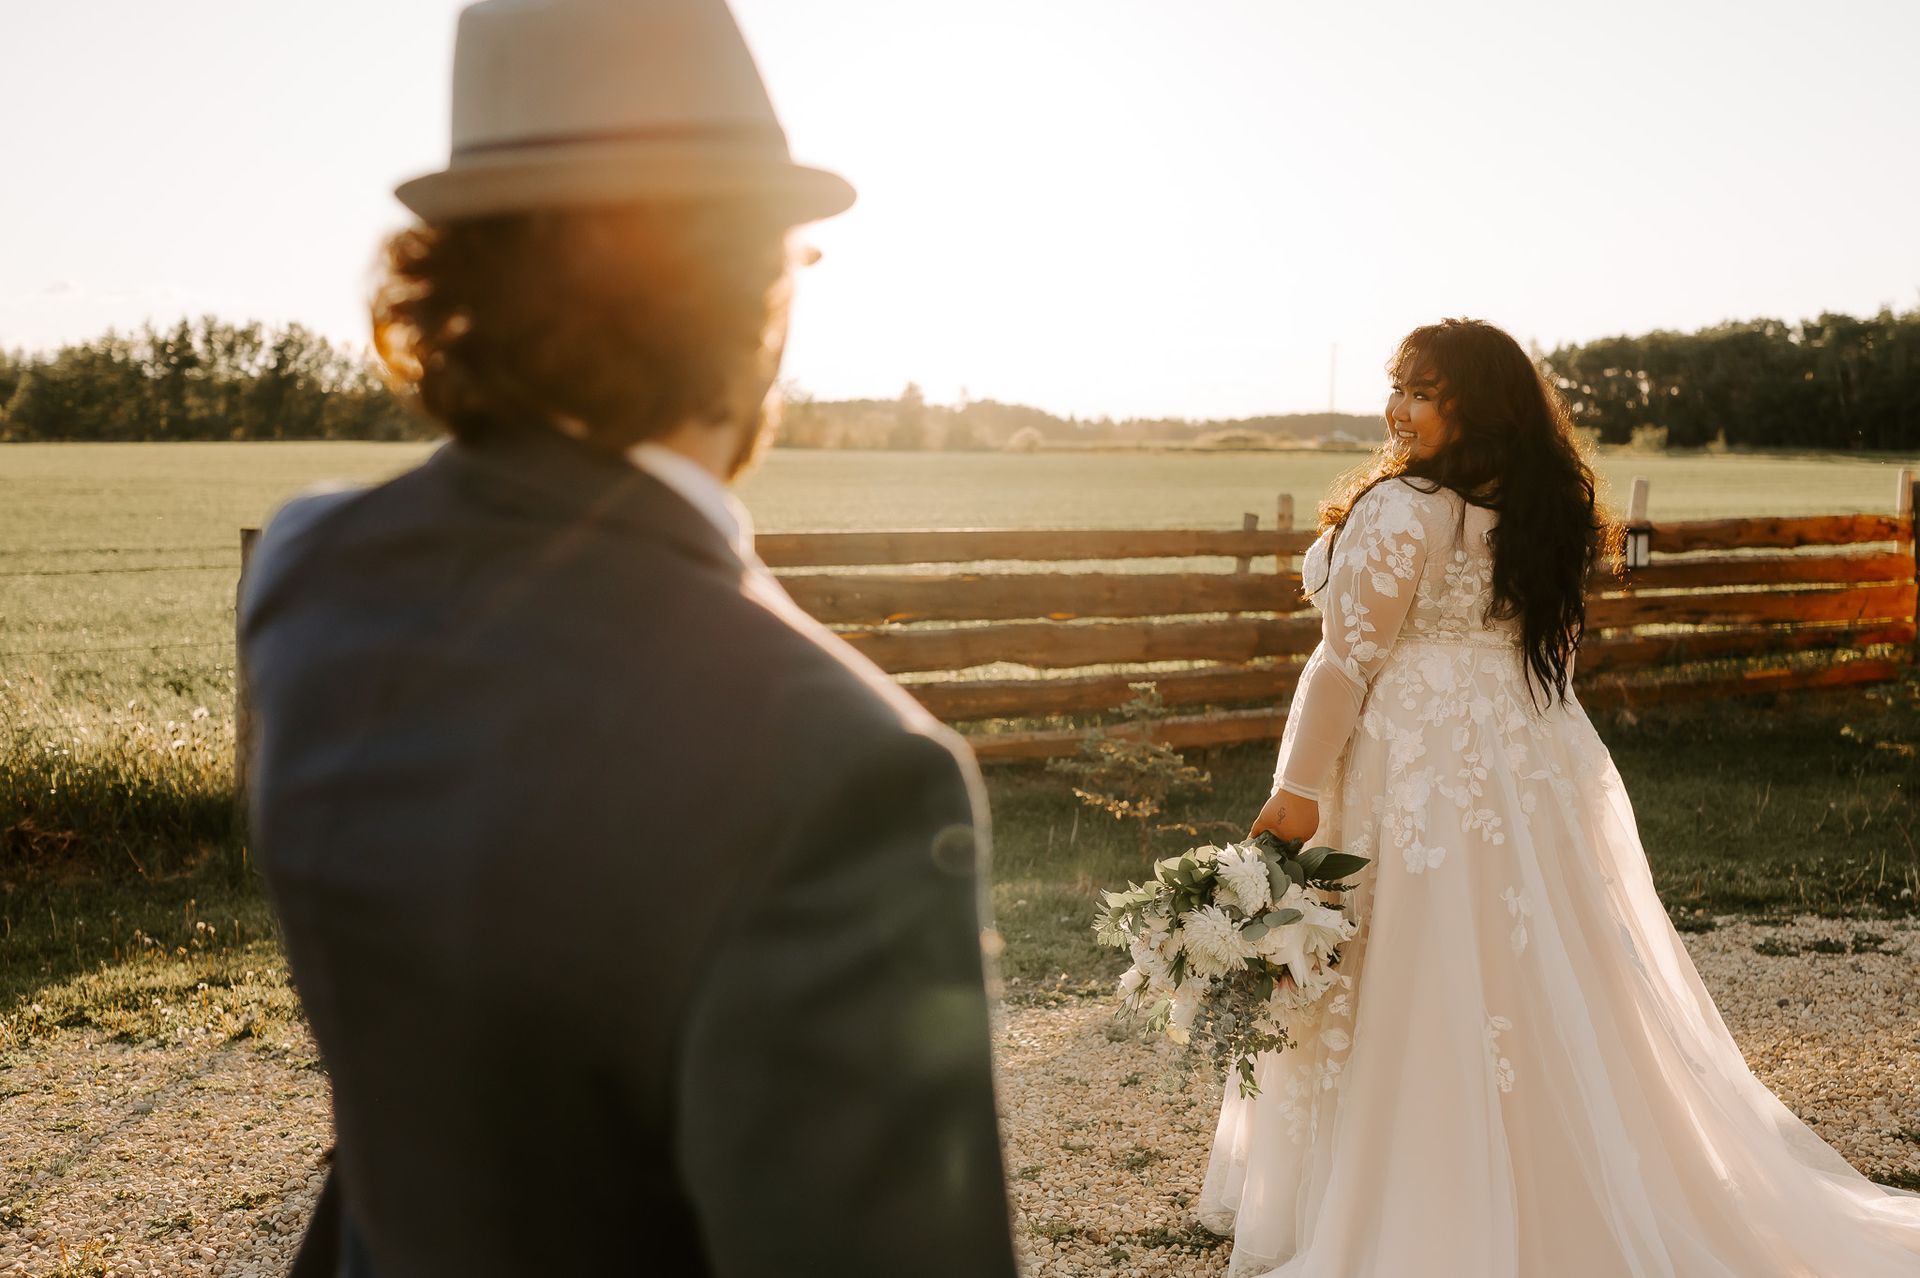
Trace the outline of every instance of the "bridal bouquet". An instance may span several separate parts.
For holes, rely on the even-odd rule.
[[[1319,847],[1304,850],[1264,833],[1243,843],[1200,847],[1157,862],[1150,882],[1106,894],[1094,924],[1100,942],[1130,951],[1133,962],[1118,986],[1126,1010],[1147,1015],[1150,1027],[1179,1043],[1204,1047],[1218,1067],[1232,1064],[1243,1096],[1255,1096],[1254,1059],[1259,1053],[1292,1047],[1288,1021],[1320,1000],[1336,982],[1340,948],[1356,927],[1339,902],[1346,880],[1369,862],[1367,858]]]

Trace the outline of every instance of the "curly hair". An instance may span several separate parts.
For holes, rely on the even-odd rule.
[[[374,345],[395,388],[461,441],[474,442],[505,432],[550,428],[557,420],[579,424],[590,446],[615,453],[692,421],[721,422],[761,411],[759,403],[737,402],[758,373],[770,384],[781,350],[792,275],[788,226],[764,212],[743,205],[680,204],[538,211],[407,228],[387,241],[371,306]]]
[[[1491,536],[1494,564],[1492,617],[1519,619],[1530,682],[1554,700],[1565,700],[1571,662],[1585,631],[1587,590],[1596,561],[1617,573],[1622,530],[1596,503],[1596,477],[1573,432],[1565,404],[1511,335],[1480,320],[1448,319],[1409,332],[1387,366],[1397,383],[1432,382],[1438,386],[1438,408],[1452,430],[1448,441],[1431,456],[1420,460],[1386,440],[1368,463],[1345,476],[1319,513],[1321,527],[1342,530],[1358,498],[1378,484],[1402,477],[1418,481],[1426,491],[1453,490],[1467,502],[1499,514]]]

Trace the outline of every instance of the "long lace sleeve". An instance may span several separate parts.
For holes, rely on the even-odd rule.
[[[1387,481],[1363,495],[1327,553],[1324,540],[1307,557],[1305,581],[1323,615],[1321,640],[1304,666],[1285,725],[1275,775],[1274,788],[1317,801],[1358,720],[1368,688],[1385,661],[1412,606],[1428,547],[1419,502],[1431,499],[1400,481]]]

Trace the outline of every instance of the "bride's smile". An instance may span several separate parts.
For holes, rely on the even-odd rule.
[[[1407,451],[1418,461],[1435,455],[1450,439],[1451,429],[1440,407],[1440,387],[1430,379],[1404,382],[1395,381],[1392,385],[1385,416],[1389,433],[1399,447]]]

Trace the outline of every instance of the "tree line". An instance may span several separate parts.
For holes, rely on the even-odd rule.
[[[390,392],[366,356],[344,349],[298,324],[269,329],[258,323],[231,325],[209,317],[163,330],[147,326],[127,336],[116,332],[42,356],[0,352],[0,440],[120,441],[333,439],[394,440],[427,437],[433,432]]]
[[[1831,450],[1911,450],[1920,446],[1920,309],[1899,313],[1886,309],[1867,319],[1829,313],[1794,324],[1772,319],[1732,322],[1690,333],[1659,331],[1636,337],[1616,337],[1556,349],[1541,360],[1542,368],[1567,398],[1576,423],[1596,431],[1602,443],[1630,443],[1637,431],[1653,433],[1670,447],[1721,446]]]
[[[1378,435],[1378,417],[1331,413],[1291,414],[1229,420],[1060,416],[1031,406],[964,398],[950,406],[928,404],[921,389],[910,382],[897,398],[819,401],[795,387],[786,387],[779,440],[786,447],[958,451],[1026,451],[1053,446],[1254,445],[1372,442]]]
[[[1576,424],[1605,444],[1663,442],[1665,446],[1894,450],[1920,449],[1920,311],[1884,311],[1865,319],[1830,313],[1796,324],[1770,319],[1732,322],[1691,333],[1661,331],[1564,346],[1538,357],[1543,373],[1566,395]],[[66,346],[47,356],[0,351],[0,440],[146,440],[421,439],[436,432],[389,391],[370,359],[299,326],[228,325],[210,317]],[[1378,434],[1378,417],[1330,413],[1274,415],[1228,421],[1167,418],[1081,418],[988,399],[933,406],[911,383],[895,399],[817,400],[789,386],[780,443],[790,447],[1019,451],[1050,446],[1147,445],[1225,446],[1371,442]]]

